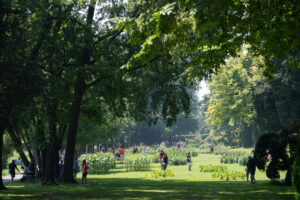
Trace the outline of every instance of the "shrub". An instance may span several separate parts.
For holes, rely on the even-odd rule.
[[[169,169],[168,169],[164,171],[160,170],[154,170],[156,171],[149,172],[145,174],[147,176],[145,177],[153,178],[157,178],[164,177],[162,178],[169,177],[174,177],[175,173]]]
[[[134,154],[136,155],[132,155],[125,157],[125,162],[124,160],[125,166],[127,171],[145,171],[150,170],[150,166],[152,159],[152,157],[142,154]]]
[[[101,154],[97,152],[98,153],[92,154],[84,154],[80,156],[79,161],[81,162],[84,160],[86,160],[89,167],[89,170],[88,170],[90,174],[104,174],[109,172],[109,170],[115,167],[116,162],[114,158],[111,158],[110,154]],[[80,167],[82,167],[81,164]]]

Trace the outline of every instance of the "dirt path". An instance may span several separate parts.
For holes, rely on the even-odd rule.
[[[11,179],[11,176],[9,175],[5,175],[7,176],[2,176],[3,182],[4,183],[9,183]],[[18,173],[15,175],[14,181],[17,181],[21,179],[22,178],[22,174]]]

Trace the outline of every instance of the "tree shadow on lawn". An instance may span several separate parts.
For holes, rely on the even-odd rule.
[[[224,182],[226,181],[205,181],[191,180],[145,179],[138,179],[126,178],[122,179],[118,178],[96,178],[94,179],[88,179],[88,185],[70,185],[48,186],[41,186],[39,184],[23,184],[19,183],[11,187],[7,191],[3,191],[4,194],[0,194],[0,199],[73,199],[71,200],[78,199],[198,199],[202,200],[219,199],[234,199],[251,200],[255,199],[264,200],[262,199],[274,200],[278,199],[290,200],[294,199],[295,191],[293,187],[287,186],[280,186],[272,185],[267,181],[259,181],[255,184],[252,184],[240,181]]]

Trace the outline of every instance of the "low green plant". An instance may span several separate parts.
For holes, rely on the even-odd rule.
[[[239,163],[241,165],[245,166],[247,165],[248,157],[245,152],[237,151],[229,151],[225,153],[224,153],[221,158],[221,163],[230,164],[235,163]]]
[[[168,169],[166,170],[155,170],[151,172],[146,173],[145,176],[149,178],[159,178],[164,177],[162,178],[170,177],[174,177],[175,175],[175,174],[172,170]]]
[[[105,153],[107,154],[103,154],[96,152],[98,153],[92,154],[84,154],[80,156],[79,161],[81,162],[85,159],[89,167],[89,171],[88,169],[89,174],[104,174],[109,172],[109,170],[115,168],[116,164],[116,160],[109,155],[111,154]],[[82,167],[81,164],[80,167]]]
[[[246,177],[245,173],[244,172],[234,171],[226,170],[222,172],[213,172],[212,174],[212,178],[219,178],[221,180],[227,180],[225,181],[233,180],[237,180],[242,179],[243,181]]]
[[[200,172],[224,172],[228,170],[227,166],[219,165],[200,165]]]
[[[150,170],[152,158],[153,157],[142,154],[134,154],[136,155],[131,155],[126,157],[124,162],[127,171],[145,171]]]

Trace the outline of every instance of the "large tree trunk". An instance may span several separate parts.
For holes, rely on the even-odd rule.
[[[42,177],[42,163],[41,154],[41,150],[37,148],[36,150],[37,162],[38,170],[37,177],[40,178]]]
[[[39,119],[38,119],[35,121],[36,125],[36,132],[35,130],[36,143],[37,149],[36,147],[37,156],[37,160],[39,168],[38,175],[38,177],[44,177],[45,168],[46,164],[46,155],[45,146],[42,144],[45,144],[46,140],[42,123],[43,122]]]
[[[58,159],[56,159],[56,157],[58,153],[58,149],[56,129],[56,114],[57,106],[58,105],[54,104],[49,107],[49,139],[50,139],[46,154],[46,166],[44,175],[42,183],[44,185],[56,185],[55,179],[56,177],[56,172],[58,164]]]
[[[3,151],[2,153],[3,149],[3,142],[4,128],[0,128],[0,190],[2,190],[6,189],[6,188],[3,183],[2,176],[2,157]]]
[[[24,165],[28,167],[29,166],[29,162],[23,150],[21,141],[19,139],[15,134],[13,131],[14,130],[9,130],[8,132],[14,144],[16,150],[19,154],[24,164]]]
[[[46,162],[47,153],[46,149],[42,149],[41,152],[41,170],[40,168],[42,177],[42,183],[44,179],[46,175],[45,176],[46,172],[47,160]]]
[[[67,183],[77,183],[77,182],[73,177],[73,165],[75,148],[76,138],[78,126],[80,111],[83,96],[84,90],[83,85],[84,87],[84,84],[82,80],[77,80],[77,82],[75,90],[75,98],[72,104],[71,110],[70,114],[69,127],[67,135],[67,139],[66,152],[64,160],[64,164],[62,173],[61,178],[62,182]]]
[[[69,127],[67,135],[67,140],[66,153],[64,161],[64,165],[61,178],[62,182],[67,183],[78,183],[73,177],[73,165],[75,148],[78,125],[82,100],[86,87],[85,82],[81,72],[77,77],[75,84],[75,95],[74,99],[72,103],[69,122]],[[91,52],[90,46],[91,40],[91,35],[87,30],[83,38],[84,46],[82,50],[80,59],[79,61],[81,66],[85,65],[90,63],[89,59]],[[94,15],[95,7],[96,0],[91,0],[89,7],[87,11],[87,17],[86,22],[88,27],[91,27],[92,25]]]

